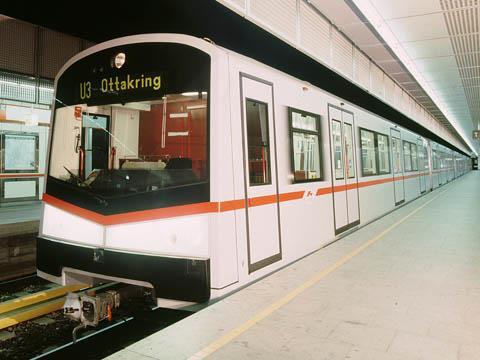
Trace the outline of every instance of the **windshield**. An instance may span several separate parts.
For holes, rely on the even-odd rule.
[[[203,201],[208,200],[208,144],[210,64],[209,55],[186,45],[170,43],[141,43],[106,49],[88,56],[76,62],[62,74],[57,83],[47,189],[48,193],[93,209],[85,201],[89,194],[96,199],[107,199],[102,203],[109,204],[113,199],[164,192],[162,196],[150,195],[107,211],[120,212],[130,207],[134,210]]]
[[[184,185],[204,181],[207,177],[207,92],[189,92],[182,94],[168,94],[157,100],[97,106],[86,106],[81,104],[57,109],[55,113],[55,129],[53,135],[50,169],[50,176],[103,196],[109,196],[140,192],[153,191],[168,187]]]

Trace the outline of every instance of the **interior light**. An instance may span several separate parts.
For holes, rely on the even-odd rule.
[[[180,95],[184,96],[198,96],[199,93],[197,92],[185,92]]]

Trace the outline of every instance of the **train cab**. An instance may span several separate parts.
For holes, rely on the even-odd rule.
[[[208,213],[211,209],[210,118],[211,91],[219,91],[212,84],[211,67],[216,49],[204,40],[180,35],[132,36],[128,40],[112,41],[95,47],[73,58],[61,71],[56,80],[56,95],[42,221],[38,243],[38,273],[42,276],[63,284],[82,281],[93,282],[103,279],[118,280],[153,287],[158,297],[197,302],[208,300],[210,296],[209,231]]]

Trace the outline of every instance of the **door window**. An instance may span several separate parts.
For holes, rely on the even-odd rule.
[[[334,152],[334,158],[335,180],[344,179],[343,160],[342,142],[341,131],[341,123],[336,120],[332,120],[332,136]]]
[[[392,143],[393,157],[394,173],[401,173],[402,171],[402,161],[401,150],[400,139],[393,137],[392,138]]]
[[[404,155],[405,169],[406,172],[412,171],[412,167],[410,149],[410,143],[404,141],[403,144]]]
[[[344,123],[345,128],[344,126],[345,132],[344,131],[345,139],[345,146],[346,162],[347,178],[354,178],[355,176],[354,157],[353,140],[352,125],[350,124]]]
[[[413,171],[417,171],[418,169],[417,152],[417,148],[416,144],[411,143],[410,145],[411,151],[411,159],[412,169]]]
[[[250,99],[246,99],[246,112],[247,134],[249,181],[250,185],[260,185],[271,184],[271,171],[269,138],[268,117],[268,108],[266,103]]]

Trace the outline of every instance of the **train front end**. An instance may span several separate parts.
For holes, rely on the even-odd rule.
[[[117,281],[155,288],[155,297],[187,302],[204,302],[210,298],[209,227],[209,213],[213,210],[210,199],[209,134],[209,104],[211,57],[202,47],[203,40],[173,35],[163,42],[148,35],[115,40],[95,47],[73,58],[62,70],[56,80],[56,94],[42,219],[37,247],[37,268],[39,276],[63,284]],[[202,45],[188,44],[189,40]]]

